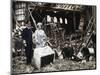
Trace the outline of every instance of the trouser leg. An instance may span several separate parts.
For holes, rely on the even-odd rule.
[[[31,47],[26,47],[25,53],[26,55],[26,60],[27,64],[31,64],[33,55],[33,53],[32,49],[29,48]]]

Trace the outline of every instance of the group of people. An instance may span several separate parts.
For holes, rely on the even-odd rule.
[[[59,58],[57,59],[64,59],[76,61],[81,61],[86,60],[84,61],[94,60],[95,58],[96,52],[95,48],[90,48],[86,46],[86,43],[83,43],[81,48],[80,49],[79,48],[77,53],[77,50],[77,49],[72,46],[74,45],[70,44],[65,44],[65,45],[61,50],[61,47],[59,52],[59,48],[58,46],[58,50],[55,50],[56,56],[57,57]]]
[[[21,30],[22,30],[21,33],[21,37],[24,45],[26,58],[26,63],[27,65],[31,65],[34,51],[33,49],[33,45],[35,45],[35,48],[44,47],[46,46],[47,42],[47,37],[43,29],[42,28],[42,23],[41,22],[37,23],[36,27],[37,25],[35,32],[32,31],[32,28],[30,20],[25,26],[23,26]],[[72,58],[73,55],[74,57],[74,50],[71,44],[67,45],[69,44],[65,44],[64,49],[63,47],[62,53],[60,50],[60,53],[60,54],[59,54],[59,52],[57,51],[55,52],[58,52],[57,54],[59,58],[59,56],[62,58],[63,57],[64,58],[68,57],[68,59]],[[85,46],[84,45],[81,51],[81,54],[82,52],[84,56],[82,56],[88,60],[90,55],[88,48]],[[61,57],[61,54],[60,56],[61,53],[62,55]],[[20,46],[20,43],[19,44]]]
[[[43,47],[45,46],[46,42],[46,38],[47,38],[45,33],[42,29],[41,26],[42,28],[42,23],[41,22],[37,23],[37,29],[36,29],[34,34],[32,31],[32,27],[30,22],[30,20],[26,26],[26,28],[24,28],[21,35],[22,35],[23,42],[25,46],[25,52],[27,60],[27,64],[31,64],[33,55],[33,46],[32,48],[33,44],[34,43],[36,47],[36,48]],[[34,40],[34,41],[33,42],[33,40]]]
[[[30,23],[30,21],[25,24],[27,25],[25,25],[21,27],[20,26],[21,32],[21,34],[20,35],[22,40],[21,43],[23,43],[23,46],[25,50],[26,60],[26,64],[29,66],[31,66],[33,55],[34,51],[33,47],[34,48],[33,46],[35,45],[35,48],[44,47],[46,45],[46,41],[47,37],[44,31],[45,30],[42,30],[41,26],[42,28],[42,23],[41,22],[37,23],[36,27],[37,25],[35,32],[32,31],[31,21]],[[17,44],[19,48],[20,45],[21,47],[20,43],[16,43],[15,47]]]

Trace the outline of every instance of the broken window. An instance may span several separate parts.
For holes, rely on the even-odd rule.
[[[67,19],[66,17],[65,20],[65,24],[68,24]]]
[[[54,17],[54,23],[57,23],[57,17]]]
[[[51,22],[51,18],[50,15],[47,15],[47,22]]]
[[[60,18],[60,22],[62,25],[63,22],[62,18]]]

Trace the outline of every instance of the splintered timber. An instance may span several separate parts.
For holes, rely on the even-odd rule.
[[[12,73],[28,73],[43,72],[62,71],[67,71],[71,70],[71,71],[75,70],[94,69],[96,69],[96,6],[80,5],[70,4],[50,3],[41,2],[23,1],[12,1],[12,9],[11,7],[12,13],[12,60]]]

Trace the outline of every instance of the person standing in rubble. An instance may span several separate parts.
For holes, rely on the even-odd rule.
[[[72,59],[72,57],[74,53],[74,52],[73,48],[71,44],[65,44],[65,48],[64,46],[62,53],[64,57],[64,58],[71,59]]]
[[[42,23],[40,22],[38,23],[37,24],[37,30],[35,32],[35,38],[36,48],[43,47],[46,45],[46,41],[47,37],[44,31],[43,29],[42,31]]]
[[[32,41],[32,32],[31,27],[32,29],[31,24],[31,22],[29,21],[26,25],[22,32],[22,36],[23,42],[25,46],[25,50],[26,58],[26,63],[29,67],[31,65],[33,53],[32,46],[33,42]]]
[[[90,53],[88,47],[87,48],[86,43],[83,43],[82,46],[81,50],[82,56],[83,58],[81,59],[88,61],[89,61]]]
[[[92,37],[91,35],[92,38],[93,46],[95,53],[94,57],[95,56],[96,58],[96,31],[93,30]]]

